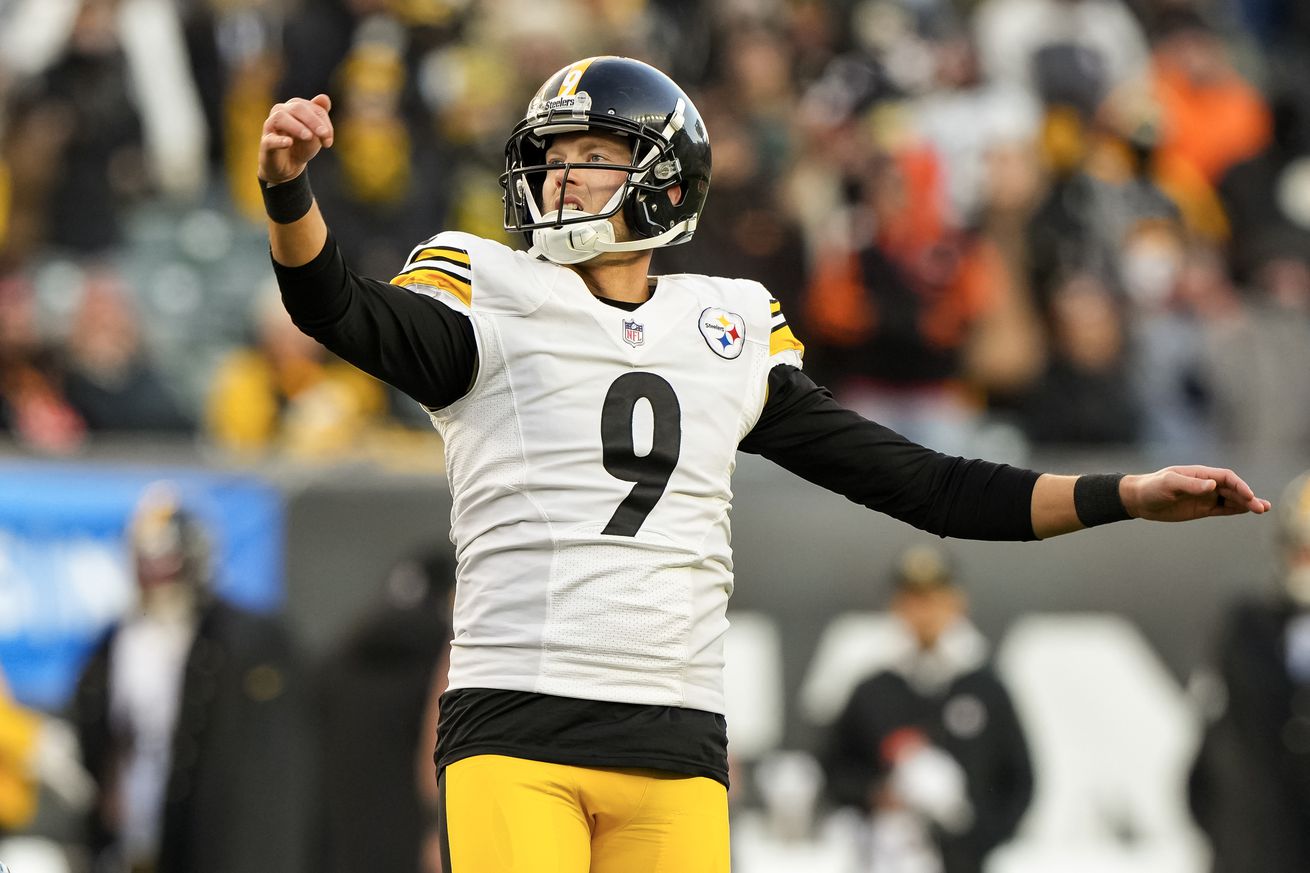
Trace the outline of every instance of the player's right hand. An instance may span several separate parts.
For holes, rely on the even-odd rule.
[[[309,100],[295,98],[273,106],[263,126],[263,134],[260,142],[258,175],[264,181],[275,184],[288,181],[298,176],[323,147],[332,147],[334,132],[330,117],[331,99],[325,94],[320,94]]]

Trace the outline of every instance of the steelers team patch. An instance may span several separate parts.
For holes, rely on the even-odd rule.
[[[719,308],[710,307],[704,310],[698,319],[700,332],[711,350],[721,357],[729,360],[737,358],[744,348],[745,338],[745,324],[742,316]]]

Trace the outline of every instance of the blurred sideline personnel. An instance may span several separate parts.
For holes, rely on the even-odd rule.
[[[690,240],[708,193],[711,159],[709,137],[695,106],[675,83],[652,67],[628,58],[598,57],[572,63],[546,80],[509,138],[504,182],[505,224],[532,240],[525,252],[465,233],[443,232],[419,245],[390,285],[349,271],[312,197],[305,165],[334,138],[327,95],[275,104],[264,125],[259,162],[274,261],[285,304],[298,325],[344,359],[403,390],[426,407],[444,440],[459,570],[449,687],[442,700],[437,760],[444,799],[447,872],[724,871],[728,866],[726,733],[721,679],[726,603],[733,586],[728,520],[736,450],[760,454],[813,482],[938,535],[1005,540],[1035,540],[1134,515],[1170,521],[1268,510],[1269,506],[1229,469],[1177,467],[1142,476],[1055,476],[938,454],[840,407],[800,370],[802,349],[775,300],[759,283],[692,275],[649,276],[652,249]]]
[[[426,854],[436,789],[430,755],[437,725],[427,712],[433,684],[444,689],[455,566],[447,548],[402,559],[386,575],[382,602],[365,616],[320,667],[318,676],[321,748],[321,831],[314,843],[319,854],[313,869],[322,873],[417,873]],[[418,771],[420,756],[427,764]]]
[[[957,584],[945,554],[931,546],[914,546],[901,555],[894,572],[891,611],[900,621],[903,636],[895,661],[858,685],[832,730],[824,762],[829,793],[836,802],[870,812],[866,870],[933,873],[979,873],[989,852],[1012,837],[1032,797],[1033,777],[1026,741],[1009,696],[991,666],[987,643],[967,617],[967,597]]]
[[[1229,614],[1219,643],[1217,700],[1209,701],[1214,719],[1208,728],[1191,777],[1192,811],[1212,842],[1215,873],[1304,873],[1310,869],[1310,471],[1290,482],[1278,509],[1280,559],[1279,584],[1272,597],[1252,598],[1236,604]]]
[[[94,873],[258,873],[305,870],[312,750],[302,677],[287,634],[279,622],[225,603],[211,592],[210,540],[196,517],[180,504],[176,490],[160,482],[146,491],[131,521],[128,536],[139,596],[138,605],[97,644],[76,688],[73,713],[86,764],[100,789],[89,827]]]

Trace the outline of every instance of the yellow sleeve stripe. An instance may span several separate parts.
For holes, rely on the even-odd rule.
[[[770,335],[770,345],[769,354],[772,356],[792,349],[803,356],[804,346],[794,335],[789,326],[783,324],[774,328]]]
[[[403,287],[418,285],[433,287],[447,292],[455,296],[466,306],[471,306],[472,289],[470,281],[438,269],[414,269],[401,274],[392,279],[390,283]]]
[[[443,261],[467,267],[471,266],[470,257],[466,251],[450,247],[439,246],[424,248],[410,258],[410,263],[415,263],[420,261],[431,260]]]
[[[770,314],[775,315],[781,312],[781,305],[778,301],[774,300],[770,300],[769,304],[770,308]]]

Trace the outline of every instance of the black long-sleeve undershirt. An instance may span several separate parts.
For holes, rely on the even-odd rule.
[[[780,364],[770,371],[768,400],[759,420],[738,448],[763,456],[806,480],[931,533],[967,539],[1035,540],[1031,521],[1031,494],[1039,473],[992,462],[948,456],[922,446],[839,405],[828,392],[795,367]],[[273,262],[285,304],[296,325],[337,355],[432,408],[443,408],[461,397],[472,382],[477,366],[476,342],[470,318],[431,298],[349,272],[332,238],[312,262],[292,269]]]
[[[476,339],[470,319],[438,301],[394,285],[354,274],[347,269],[336,242],[330,236],[322,251],[308,264],[292,268],[273,262],[283,301],[296,326],[334,353],[364,371],[396,387],[427,407],[439,409],[461,398],[473,381],[477,362]]]

